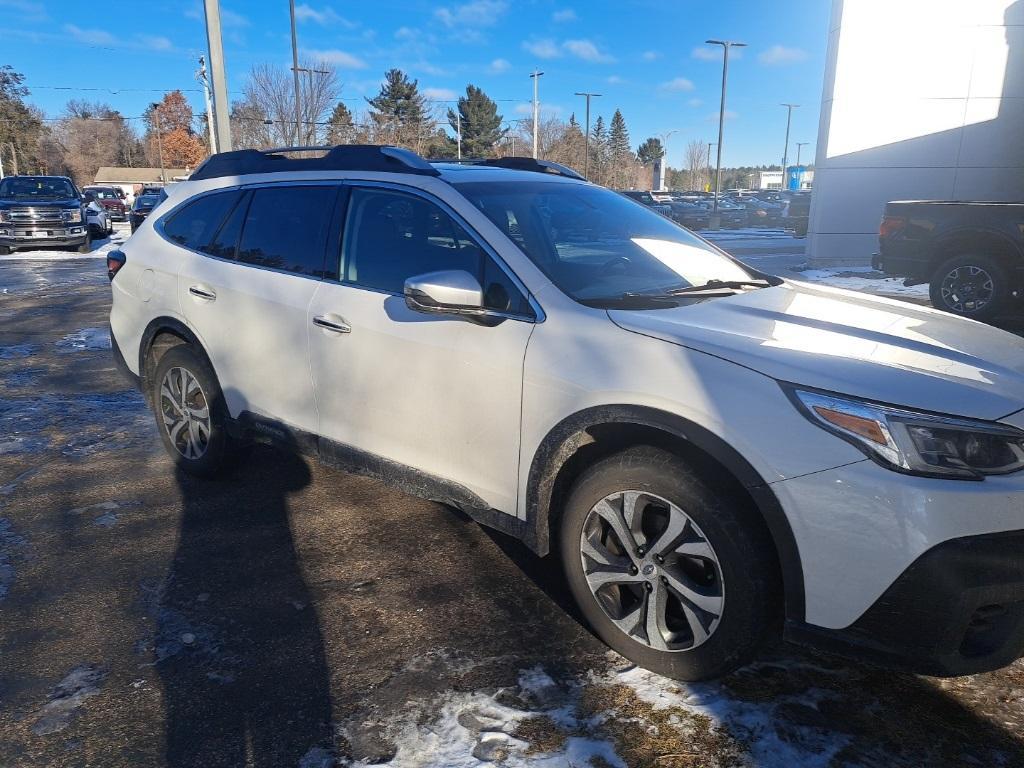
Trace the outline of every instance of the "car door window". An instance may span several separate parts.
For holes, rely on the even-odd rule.
[[[239,195],[235,206],[224,222],[211,244],[200,248],[203,252],[216,257],[226,259],[236,259],[238,243],[251,197],[251,193],[247,191]]]
[[[343,241],[343,276],[345,281],[364,287],[399,294],[403,293],[405,280],[418,275],[439,270],[464,270],[477,278],[484,290],[484,307],[498,311],[527,315],[532,314],[527,300],[515,283],[480,247],[464,228],[439,206],[421,197],[383,189],[354,189],[351,194]]]
[[[237,254],[238,261],[257,266],[266,267],[317,277],[324,277],[325,244],[338,193],[338,187],[329,185],[284,185],[254,189],[252,193]]]
[[[182,246],[199,251],[206,251],[211,244],[226,215],[234,207],[239,195],[235,190],[201,196],[190,202],[174,213],[162,226],[165,236]],[[142,208],[146,198],[136,199],[136,209]]]

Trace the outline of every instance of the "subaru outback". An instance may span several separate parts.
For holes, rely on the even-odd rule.
[[[584,618],[609,646],[644,667],[687,681],[719,676],[750,660],[767,639],[778,635],[933,675],[958,675],[997,668],[1021,656],[1024,638],[1024,342],[1004,332],[924,307],[765,275],[638,203],[583,180],[569,168],[525,158],[433,164],[404,149],[349,145],[302,153],[246,150],[214,155],[168,195],[107,264],[114,294],[110,319],[115,359],[146,395],[166,450],[185,471],[205,477],[224,475],[254,441],[279,445],[462,510],[480,522],[518,538],[540,556],[556,553]]]

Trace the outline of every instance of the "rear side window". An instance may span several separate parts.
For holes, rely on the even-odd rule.
[[[288,186],[257,188],[252,193],[236,258],[243,263],[317,277],[324,277],[325,244],[338,192],[337,186]]]
[[[192,201],[171,216],[163,225],[164,234],[175,243],[196,251],[207,251],[226,216],[233,207],[239,196],[236,190],[202,196]],[[136,207],[141,207],[140,202],[144,197],[139,197],[136,202]]]

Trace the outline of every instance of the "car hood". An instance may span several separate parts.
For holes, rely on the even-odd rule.
[[[609,310],[610,319],[623,329],[705,352],[784,381],[911,408],[986,419],[997,419],[1024,408],[1024,339],[992,327],[910,303],[843,290],[787,281],[781,285],[674,308],[654,310]]]

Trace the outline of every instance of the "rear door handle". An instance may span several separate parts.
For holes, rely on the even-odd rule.
[[[191,286],[189,289],[190,294],[199,298],[211,301],[215,300],[217,298],[216,293],[211,290],[206,289],[200,286]]]
[[[351,333],[352,329],[351,326],[342,320],[335,321],[326,316],[316,316],[312,319],[313,324],[325,330],[337,333]]]

